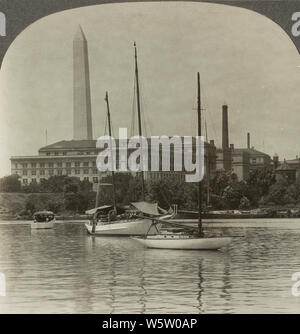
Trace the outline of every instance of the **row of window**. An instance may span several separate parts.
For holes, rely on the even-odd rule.
[[[31,180],[30,180],[26,178],[25,177],[22,181],[24,185],[26,185],[30,183],[30,182],[35,183],[37,182],[37,179],[35,178],[31,178]],[[98,183],[98,177],[92,177],[91,179],[88,177],[84,177],[84,180],[87,181],[92,181],[94,183]],[[45,180],[47,179],[40,178],[40,181]]]
[[[258,163],[264,163],[264,159],[262,158],[252,158],[251,161],[251,163],[255,164]]]
[[[97,174],[98,172],[97,168],[93,168],[93,169],[70,169],[66,169],[65,172],[61,169],[55,170],[56,173],[54,173],[54,170],[48,170],[47,169],[47,174],[52,175],[56,174],[57,175],[62,175],[66,174],[68,175],[72,174],[72,172],[73,170],[74,174],[80,175],[82,171],[83,174],[90,174],[90,170],[92,174]],[[22,174],[23,176],[27,176],[29,173],[29,171],[31,175],[44,175],[46,174],[46,170],[42,169],[38,171],[39,173],[35,170],[22,170]]]
[[[29,167],[34,168],[40,167],[41,168],[49,167],[47,168],[60,167],[83,167],[96,166],[96,162],[94,161],[85,161],[83,162],[58,162],[54,163],[52,162],[46,163],[42,162],[38,163],[32,162],[34,163],[20,163],[22,164],[15,163],[14,165],[15,169],[18,169],[18,167],[25,169]]]
[[[89,151],[83,152],[80,151],[75,153],[73,152],[69,152],[69,154],[74,155],[74,154],[81,155],[96,155],[97,153],[93,151]],[[59,152],[55,151],[57,152],[46,152],[46,155],[49,156],[53,155],[56,156],[63,155],[63,156],[67,155],[67,152]]]
[[[184,173],[170,172],[157,172],[151,173],[150,171],[149,177],[150,175],[150,179],[155,180],[160,180],[162,178],[172,178],[176,177],[178,179],[182,179],[186,176],[185,175]]]

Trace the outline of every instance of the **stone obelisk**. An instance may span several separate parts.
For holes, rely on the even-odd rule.
[[[73,134],[74,140],[89,140],[93,139],[92,127],[91,108],[90,83],[89,73],[88,50],[87,41],[80,25],[75,35],[73,42],[73,77],[74,81],[73,83],[74,87],[73,96]]]

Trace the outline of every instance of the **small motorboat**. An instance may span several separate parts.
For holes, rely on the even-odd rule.
[[[31,229],[50,229],[54,227],[55,219],[55,215],[53,212],[49,211],[37,211],[39,212],[35,212],[33,216],[34,221],[31,224]]]
[[[160,234],[152,236],[140,237],[131,237],[148,248],[165,249],[191,250],[217,250],[228,245],[231,241],[231,237],[202,237],[200,238],[196,236],[182,234],[171,233],[169,234]]]

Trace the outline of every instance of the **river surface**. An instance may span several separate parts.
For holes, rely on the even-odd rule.
[[[294,297],[291,292],[293,282],[291,278],[293,273],[300,272],[300,219],[273,219],[269,220],[237,220],[213,224],[210,229],[222,230],[223,234],[234,236],[232,245],[220,251],[191,251],[147,249],[128,238],[94,237],[88,236],[82,223],[57,223],[53,230],[31,230],[28,223],[0,222],[0,272],[4,273],[6,284],[6,296],[0,296],[0,313],[189,313],[300,313],[300,297]]]

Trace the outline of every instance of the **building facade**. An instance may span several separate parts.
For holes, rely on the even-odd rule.
[[[41,183],[41,180],[50,178],[52,176],[60,176],[65,175],[78,178],[82,181],[85,180],[93,183],[94,187],[99,181],[99,175],[104,175],[98,171],[96,164],[97,157],[100,152],[105,149],[96,149],[96,140],[73,140],[69,141],[61,141],[41,148],[36,156],[17,156],[11,157],[11,174],[19,174],[22,185],[27,185],[33,182]],[[162,178],[175,177],[183,180],[186,174],[184,170],[178,171],[174,170],[174,157],[176,149],[173,145],[170,148],[170,170],[164,170],[162,163],[162,154],[164,154],[162,147],[159,148],[159,166],[157,171],[151,171],[151,144],[148,138],[148,171],[145,172],[145,180],[157,180]],[[205,143],[204,150],[204,160],[205,172],[213,176],[216,169],[216,147],[211,143]],[[118,171],[120,166],[120,158],[118,140],[116,140],[116,171]],[[127,149],[127,159],[134,150],[135,149]],[[195,147],[193,147],[193,159],[195,159]],[[182,148],[181,152],[183,161],[184,150]]]
[[[278,163],[274,164],[275,169],[276,181],[284,179],[290,182],[294,182],[298,179],[300,178],[300,159],[298,156],[294,159],[285,160],[280,162],[279,163],[278,156],[276,156],[274,160]]]

